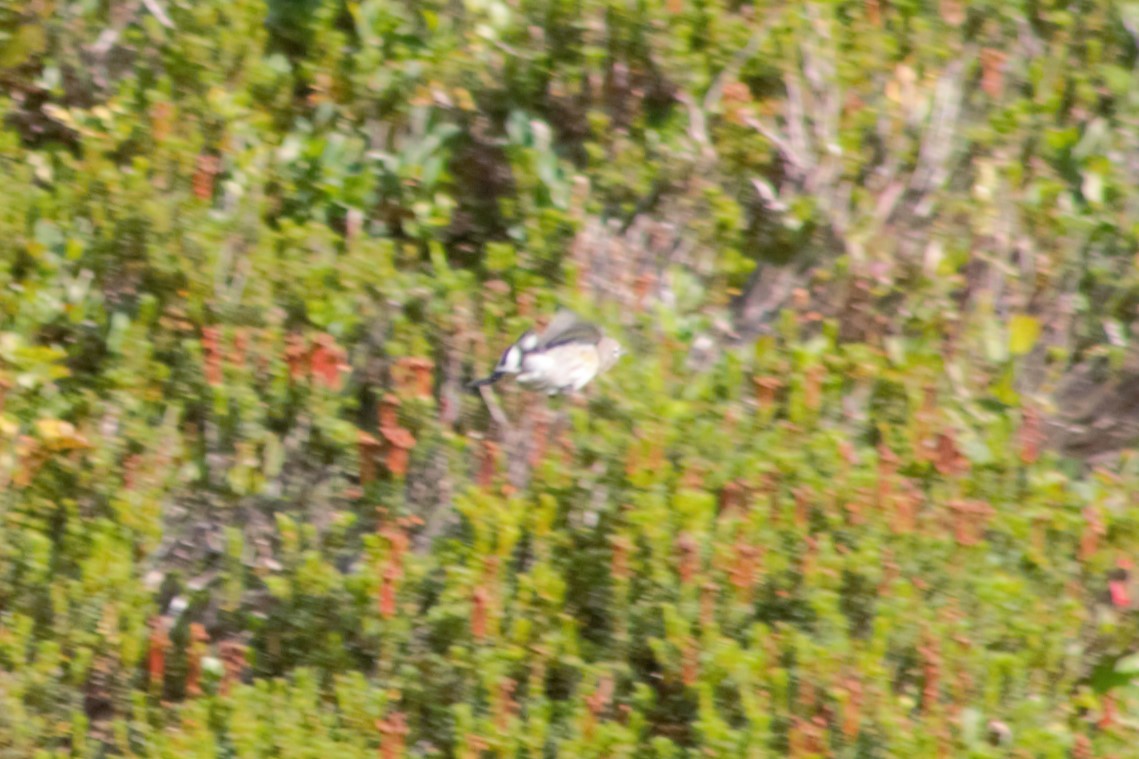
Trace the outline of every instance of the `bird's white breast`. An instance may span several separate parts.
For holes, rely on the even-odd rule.
[[[591,345],[568,344],[545,351],[526,354],[522,360],[522,369],[516,378],[519,383],[529,388],[552,393],[570,390],[580,390],[597,374],[599,363],[596,348]]]

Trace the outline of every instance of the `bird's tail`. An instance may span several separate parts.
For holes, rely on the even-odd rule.
[[[487,376],[487,377],[470,382],[465,386],[471,390],[476,390],[481,387],[495,383],[505,375],[505,372],[496,371]]]

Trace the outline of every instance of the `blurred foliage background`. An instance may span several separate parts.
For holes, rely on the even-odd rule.
[[[1139,297],[1139,3],[853,0],[751,4],[734,0],[3,0],[0,14],[0,756],[329,757],[1127,757],[1139,740],[1138,490],[1139,361],[1132,348]],[[501,388],[508,425],[498,426],[463,383],[489,368],[506,342],[561,303],[578,309],[624,341],[631,353],[581,399],[552,401]]]

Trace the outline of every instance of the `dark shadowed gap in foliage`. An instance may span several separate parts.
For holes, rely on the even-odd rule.
[[[885,759],[890,755],[887,751],[885,739],[877,730],[863,722],[860,728],[858,736],[855,742],[853,759]]]
[[[817,246],[814,240],[817,228],[814,222],[809,220],[798,228],[788,228],[784,215],[770,211],[748,181],[738,185],[739,200],[747,212],[747,224],[739,242],[740,250],[749,254],[758,262],[762,261],[779,265],[788,265],[800,258],[810,249]],[[778,188],[787,179],[778,164],[764,179]]]
[[[417,731],[436,753],[426,755],[454,756],[456,733],[453,705],[466,701],[461,684],[453,681],[454,671],[447,657],[423,657],[418,661],[414,676],[403,678],[403,701],[400,708],[407,713],[410,722],[419,726]]]
[[[713,693],[718,715],[733,729],[740,730],[746,730],[749,722],[743,708],[738,686],[732,683],[730,678],[725,678],[725,680],[714,685]]]
[[[794,287],[805,280],[812,264],[824,254],[815,251],[811,244],[814,224],[808,223],[796,231],[788,231],[758,200],[745,198],[740,200],[748,215],[747,227],[738,237],[738,247],[741,254],[755,264],[745,280],[732,283],[740,289],[732,299],[731,306],[736,329],[745,340],[759,335],[774,321],[791,296]]]
[[[583,641],[604,651],[611,645],[612,633],[612,617],[609,610],[612,602],[612,592],[609,559],[612,553],[603,530],[595,530],[589,535],[577,534],[575,544],[566,557],[568,568],[566,574],[567,588],[566,593],[568,610],[580,624],[579,630]]]
[[[791,724],[789,719],[786,715],[779,713],[771,715],[770,732],[770,736],[768,746],[773,756],[790,756],[789,752],[790,748],[790,732]]]
[[[453,150],[448,169],[456,185],[454,195],[458,201],[446,234],[449,253],[454,257],[452,263],[467,267],[475,265],[477,256],[486,242],[506,240],[508,225],[502,215],[500,201],[503,197],[513,197],[517,192],[509,159],[498,140],[502,129],[483,122],[464,126],[464,130],[453,139]]]
[[[19,107],[15,107],[5,114],[3,126],[12,129],[19,135],[22,145],[30,149],[43,149],[58,145],[67,151],[77,159],[82,155],[82,145],[79,133],[70,127],[48,116],[44,111],[45,106],[58,105],[52,102],[52,93],[31,83],[32,76],[39,77],[41,72],[37,71],[22,82],[8,76],[0,76],[0,85],[10,94],[20,93],[23,99]]]
[[[282,676],[300,666],[315,666],[330,679],[335,672],[351,670],[370,671],[375,661],[369,646],[359,644],[361,631],[356,620],[357,609],[343,592],[320,598],[302,597],[287,606],[282,602],[270,613],[254,636],[253,647],[257,652],[255,668],[257,676]]]
[[[765,580],[755,605],[755,620],[770,625],[781,623],[787,623],[809,632],[813,629],[817,616],[813,609],[797,590],[802,580],[795,571],[787,570]]]
[[[798,700],[799,678],[797,673],[795,653],[792,649],[781,651],[779,658],[779,666],[788,673],[787,692],[787,704],[772,704],[775,712],[772,717],[769,745],[772,751],[778,756],[789,756],[792,723],[788,715],[792,714],[793,706]]]
[[[893,667],[894,674],[891,685],[894,694],[908,692],[918,696],[924,679],[921,659],[916,646],[912,643],[900,648],[895,646],[887,655],[886,667]],[[918,708],[916,698],[914,709]]]
[[[324,3],[320,0],[267,0],[268,12],[266,16],[265,25],[269,33],[267,47],[270,52],[280,52],[295,60],[310,56],[313,39],[312,21]],[[350,34],[354,32],[354,25],[346,3],[342,3],[336,21],[337,28]]]
[[[559,702],[566,702],[573,697],[582,679],[580,671],[575,667],[560,660],[551,660],[547,668],[544,685],[546,697],[552,701]]]
[[[885,425],[901,427],[910,416],[910,399],[905,386],[901,383],[889,380],[880,380],[874,383],[868,406],[868,417],[879,421],[877,428]],[[882,442],[876,438],[875,443]]]
[[[875,605],[877,598],[877,585],[864,575],[844,569],[840,594],[840,608],[847,618],[851,636],[860,639],[865,639],[871,634],[875,612]]]
[[[695,738],[692,729],[698,715],[699,705],[694,689],[686,687],[678,676],[670,676],[658,662],[648,642],[651,638],[663,636],[660,615],[655,609],[639,614],[634,606],[629,631],[629,647],[626,659],[630,668],[633,682],[649,686],[655,692],[655,702],[652,709],[646,714],[649,725],[650,735],[665,737],[682,746],[693,746]]]
[[[667,678],[659,675],[649,681],[657,696],[653,708],[648,715],[650,723],[650,735],[664,737],[684,748],[694,747],[697,736],[694,731],[699,712],[699,704],[693,689],[688,687],[677,677]]]

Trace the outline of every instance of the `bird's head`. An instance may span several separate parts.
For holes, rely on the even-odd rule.
[[[624,348],[616,339],[609,337],[604,337],[598,343],[597,348],[600,361],[599,371],[604,371],[612,367],[625,352]]]

